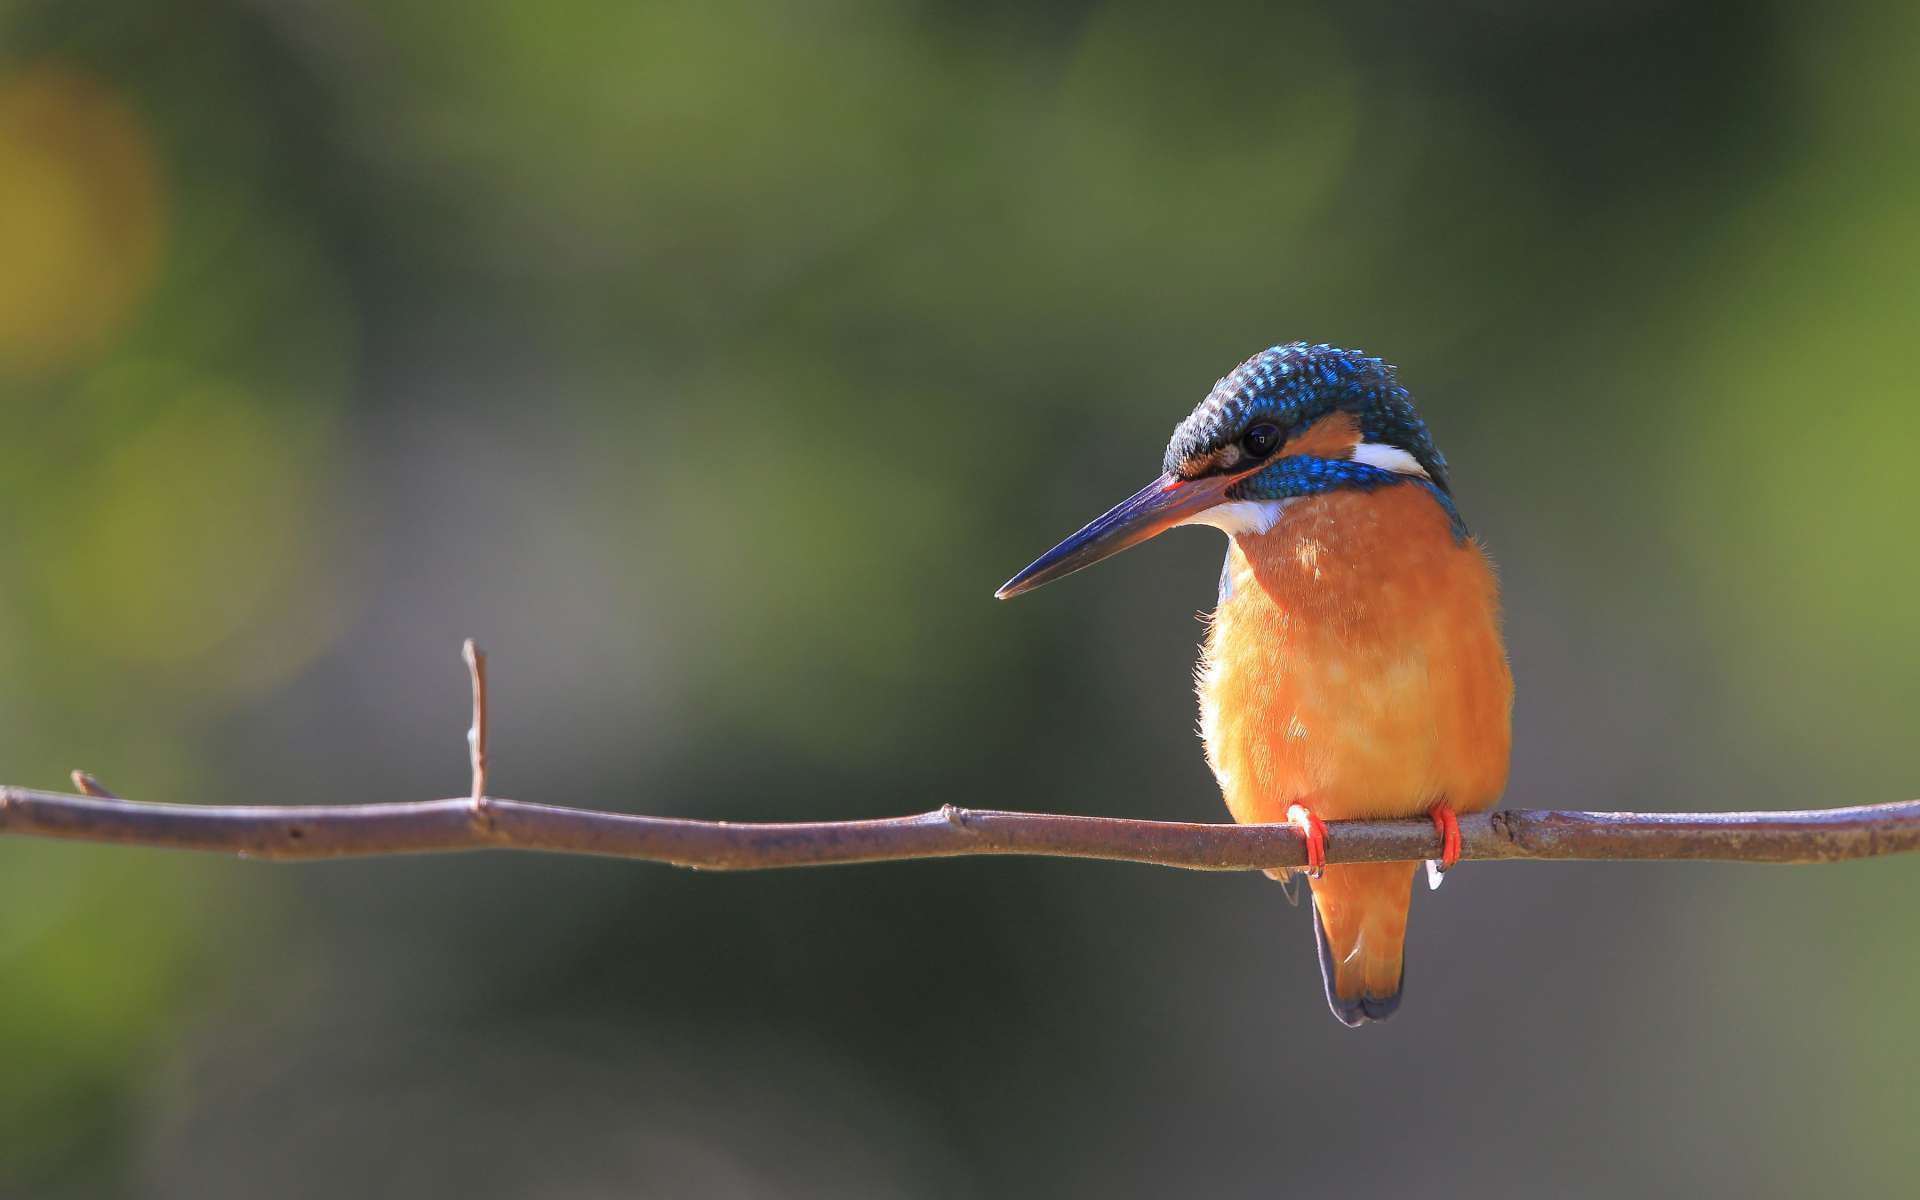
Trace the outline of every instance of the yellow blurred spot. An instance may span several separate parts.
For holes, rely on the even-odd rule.
[[[137,115],[103,83],[63,67],[42,64],[0,78],[0,265],[0,369],[39,371],[63,365],[97,345],[123,321],[153,279],[161,242],[161,187],[150,140]]]
[[[276,676],[322,649],[334,632],[332,621],[315,617],[341,608],[340,585],[316,564],[316,548],[329,542],[331,530],[316,485],[314,462],[324,457],[326,436],[309,421],[264,411],[248,394],[228,383],[179,377],[167,370],[126,368],[110,381],[112,389],[149,397],[149,411],[127,422],[110,454],[90,471],[64,521],[60,541],[44,553],[42,575],[54,619],[99,659],[156,664],[192,662],[201,673],[243,683]],[[218,668],[210,659],[236,660]]]

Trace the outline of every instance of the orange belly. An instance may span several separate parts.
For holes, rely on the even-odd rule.
[[[1415,816],[1442,802],[1458,813],[1488,809],[1500,798],[1507,777],[1512,683],[1498,628],[1497,586],[1480,546],[1454,539],[1448,516],[1424,488],[1410,482],[1367,492],[1343,491],[1293,501],[1269,532],[1234,539],[1198,676],[1203,739],[1230,812],[1240,822],[1282,822],[1296,802],[1331,820]],[[1334,865],[1312,882],[1317,938],[1329,1004],[1350,1025],[1388,1016],[1398,1004],[1413,863]]]
[[[1230,591],[1213,616],[1198,679],[1203,739],[1230,811],[1240,822],[1280,822],[1293,802],[1306,803],[1326,819],[1413,816],[1442,800],[1460,812],[1481,811],[1499,800],[1507,775],[1512,684],[1498,628],[1497,588],[1489,563],[1476,543],[1454,539],[1447,515],[1422,487],[1406,483],[1370,492],[1342,491],[1294,501],[1269,532],[1235,538],[1226,568]]]

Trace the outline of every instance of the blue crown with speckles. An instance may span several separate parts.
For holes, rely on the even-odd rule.
[[[1353,413],[1362,441],[1394,447],[1411,456],[1426,473],[1426,478],[1398,474],[1363,462],[1282,453],[1263,469],[1236,483],[1227,495],[1236,499],[1285,499],[1345,488],[1368,490],[1396,483],[1413,483],[1428,489],[1448,515],[1456,537],[1464,538],[1468,531],[1450,495],[1446,462],[1417,413],[1408,392],[1396,382],[1393,365],[1355,351],[1299,342],[1271,348],[1254,356],[1216,383],[1209,395],[1176,428],[1165,453],[1164,469],[1172,473],[1195,458],[1210,455],[1241,438],[1249,428],[1265,422],[1278,426],[1284,444],[1331,412]]]
[[[1363,440],[1398,447],[1413,457],[1442,492],[1449,490],[1446,463],[1415,410],[1409,393],[1396,382],[1393,365],[1355,351],[1298,342],[1261,351],[1220,380],[1195,410],[1174,429],[1163,464],[1169,472],[1195,456],[1210,453],[1240,438],[1254,423],[1271,422],[1289,439],[1332,411],[1354,413]]]

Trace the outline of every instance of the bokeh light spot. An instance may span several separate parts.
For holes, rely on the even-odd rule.
[[[291,588],[320,533],[311,525],[318,508],[308,464],[315,451],[307,422],[275,418],[236,385],[189,378],[158,368],[115,373],[116,385],[150,395],[164,408],[146,413],[99,466],[63,544],[47,563],[50,609],[104,659],[157,663],[195,659],[245,632]]]
[[[37,64],[0,81],[0,230],[0,366],[21,373],[60,367],[94,346],[119,326],[152,282],[161,247],[162,191],[155,155],[147,132],[133,110],[101,82],[62,67]]]

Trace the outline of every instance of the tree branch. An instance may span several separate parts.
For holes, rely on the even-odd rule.
[[[891,819],[798,823],[738,823],[643,816],[524,803],[487,796],[485,657],[468,641],[465,652],[475,699],[470,743],[473,795],[459,799],[358,805],[221,807],[149,803],[120,799],[82,771],[73,775],[84,796],[0,786],[0,834],[216,852],[268,860],[305,860],[486,849],[596,855],[720,871],[984,855],[1019,855],[1111,860],[1203,870],[1247,870],[1305,865],[1302,837],[1293,826],[1188,823],[956,808]],[[1778,812],[1659,814],[1510,810],[1460,817],[1465,860],[1706,860],[1783,863],[1832,862],[1920,850],[1920,801],[1845,808]],[[1439,837],[1425,818],[1410,820],[1328,822],[1327,863],[1427,860],[1440,854]]]
[[[738,823],[630,815],[487,798],[482,808],[470,798],[366,805],[221,807],[149,803],[0,787],[0,833],[225,853],[268,860],[305,860],[480,849],[525,850],[604,856],[716,870],[740,870],[982,855],[1022,855],[1111,860],[1203,870],[1243,870],[1304,865],[1301,837],[1292,826],[1187,823],[956,808],[890,819],[800,823]],[[1920,801],[1849,808],[1784,812],[1662,814],[1511,810],[1460,817],[1464,860],[1707,860],[1786,863],[1843,861],[1920,849]],[[1328,822],[1328,863],[1421,860],[1439,855],[1439,841],[1429,820]]]

